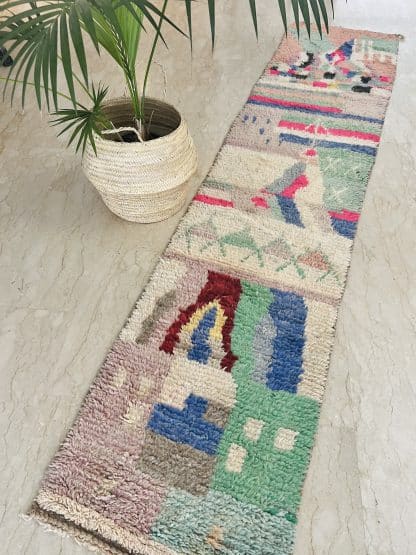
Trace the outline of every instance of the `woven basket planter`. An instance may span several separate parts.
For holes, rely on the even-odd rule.
[[[150,121],[150,131],[156,138],[143,142],[120,142],[118,133],[107,134],[106,138],[95,136],[97,156],[89,143],[85,151],[82,164],[85,174],[99,192],[104,202],[111,211],[125,220],[144,223],[160,221],[169,217],[179,211],[186,201],[187,182],[196,169],[197,165],[196,151],[186,123],[174,107],[162,101],[148,98],[145,105],[145,113],[146,121]],[[117,130],[132,126],[132,111],[130,101],[123,97],[107,101],[104,106],[104,111]]]

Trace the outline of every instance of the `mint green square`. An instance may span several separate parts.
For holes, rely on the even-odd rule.
[[[224,492],[237,499],[257,506],[263,510],[272,514],[283,509],[292,513],[296,513],[300,502],[302,486],[309,461],[319,415],[319,404],[312,399],[285,392],[268,390],[263,384],[252,383],[239,388],[237,402],[232,412],[219,447],[217,462],[211,486],[215,490]],[[232,444],[242,447],[246,450],[246,455],[240,472],[229,471],[226,466],[230,448]],[[276,448],[275,443],[279,428],[291,430],[297,433],[292,450],[283,450]],[[256,419],[263,423],[259,438],[255,441],[249,439],[244,432],[244,427],[248,419]]]

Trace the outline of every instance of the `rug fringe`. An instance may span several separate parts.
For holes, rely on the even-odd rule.
[[[90,551],[96,553],[107,553],[111,555],[116,552],[112,551],[106,551],[103,546],[95,545],[88,540],[87,536],[80,538],[74,530],[68,531],[64,530],[65,524],[56,519],[53,525],[45,521],[41,514],[32,508],[30,513],[21,513],[17,516],[27,522],[34,522],[42,528],[45,532],[57,535],[63,538],[67,538],[71,541],[75,541],[79,546],[87,548]]]

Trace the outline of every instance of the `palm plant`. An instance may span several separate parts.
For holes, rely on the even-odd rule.
[[[159,41],[165,42],[162,30],[162,24],[168,25],[189,38],[192,46],[192,11],[195,4],[194,0],[184,0],[187,17],[187,32],[181,30],[166,14],[168,0],[156,3],[149,0],[47,0],[43,2],[20,0],[0,0],[0,48],[7,47],[8,52],[14,59],[7,76],[1,78],[4,82],[4,95],[10,86],[11,102],[15,96],[17,85],[21,86],[21,102],[24,107],[28,84],[34,87],[39,108],[46,104],[48,112],[56,116],[52,123],[64,126],[61,132],[71,131],[69,143],[76,141],[76,149],[84,150],[89,140],[95,151],[94,133],[99,135],[114,127],[102,108],[108,89],[101,84],[96,85],[91,81],[86,49],[86,38],[90,40],[99,54],[103,50],[107,52],[122,71],[132,106],[132,124],[137,129],[140,140],[149,139],[149,130],[145,115],[146,88],[154,54]],[[320,34],[323,27],[328,31],[328,15],[324,0],[290,0],[299,34],[300,20],[304,20],[308,34],[313,19]],[[146,29],[153,31],[153,41],[142,80],[143,86],[139,88],[136,70],[141,34]],[[214,0],[207,0],[212,42],[214,46],[216,16]],[[248,0],[256,36],[258,32],[256,0]],[[288,22],[285,0],[277,0],[285,30]],[[66,92],[58,91],[58,64],[63,68]],[[91,106],[86,106],[79,101],[80,94],[87,95]],[[60,98],[68,102],[65,108],[61,107]],[[79,65],[80,75],[73,68]]]

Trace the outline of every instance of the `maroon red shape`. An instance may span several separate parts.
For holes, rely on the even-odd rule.
[[[226,321],[222,329],[223,340],[222,342],[225,354],[221,361],[221,367],[226,371],[230,372],[237,358],[232,352],[231,347],[231,332],[233,328],[235,311],[239,301],[242,290],[240,280],[217,272],[209,271],[207,282],[200,292],[197,299],[196,303],[190,305],[185,309],[180,309],[178,317],[168,330],[164,340],[160,347],[161,350],[169,354],[173,354],[174,348],[179,341],[179,337],[182,327],[188,323],[195,311],[214,300],[218,301],[226,316]]]

